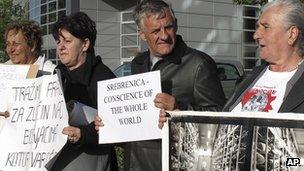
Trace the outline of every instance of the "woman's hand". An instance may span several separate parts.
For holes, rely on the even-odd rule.
[[[95,129],[99,134],[99,127],[105,126],[104,125],[101,118],[97,115],[96,115],[94,119]]]
[[[81,137],[81,130],[79,128],[71,126],[67,126],[69,127],[65,127],[62,132],[63,134],[68,135],[68,139],[71,143],[75,143],[79,141]]]

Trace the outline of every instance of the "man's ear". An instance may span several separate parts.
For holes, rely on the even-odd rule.
[[[140,38],[144,41],[146,41],[146,37],[144,32],[140,30],[139,29],[139,34]]]
[[[90,41],[87,37],[86,39],[85,37],[83,47],[83,52],[86,52],[88,49],[90,45]]]
[[[289,29],[289,35],[288,44],[292,46],[295,44],[298,38],[300,33],[299,28],[295,26],[291,26]]]

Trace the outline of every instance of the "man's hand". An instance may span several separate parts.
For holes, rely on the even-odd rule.
[[[178,108],[175,97],[172,96],[168,94],[164,93],[158,93],[155,98],[154,101],[155,106],[158,108],[167,110],[171,110],[171,111],[176,109]]]
[[[81,132],[79,128],[71,126],[67,126],[69,127],[65,127],[62,132],[63,134],[68,135],[68,139],[71,143],[75,143],[78,142],[81,137]]]
[[[161,130],[163,128],[164,124],[167,120],[166,115],[166,113],[164,109],[161,109],[159,113],[159,122],[158,126]]]
[[[0,112],[0,116],[5,116],[3,117],[8,118],[10,115],[11,114],[7,111],[3,112]]]
[[[96,115],[94,119],[95,129],[99,134],[99,127],[105,126],[104,125],[101,118],[97,115]]]

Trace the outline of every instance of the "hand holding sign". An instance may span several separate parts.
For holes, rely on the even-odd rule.
[[[102,121],[101,117],[97,116],[95,116],[94,121],[95,129],[99,134],[99,128],[104,126],[103,122]]]
[[[161,109],[170,110],[170,111],[174,110],[178,108],[177,105],[175,97],[172,96],[166,93],[158,93],[155,98],[154,101],[156,107]]]
[[[75,143],[78,142],[81,137],[81,132],[79,128],[71,126],[67,126],[69,127],[65,127],[62,132],[64,135],[68,135],[68,139],[71,143]]]

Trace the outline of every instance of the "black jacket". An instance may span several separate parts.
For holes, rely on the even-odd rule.
[[[151,70],[160,70],[161,74],[162,91],[172,95],[176,98],[179,108],[182,110],[213,111],[220,111],[225,103],[225,97],[217,73],[216,65],[212,58],[206,54],[197,50],[191,48],[186,45],[180,36],[177,36],[177,41],[172,53],[165,57],[154,66]],[[161,144],[160,140],[155,140],[151,141],[147,141],[127,143],[125,153],[126,157],[125,166],[126,170],[139,171],[145,170],[146,171],[150,171],[161,170]],[[150,55],[148,51],[136,56],[131,65],[132,74],[142,73],[151,71]]]
[[[85,63],[81,66],[71,71],[65,66],[63,64],[59,64],[56,69],[60,69],[65,99],[66,103],[71,100],[75,100],[79,102],[94,108],[97,108],[97,82],[103,80],[114,78],[116,77],[112,72],[107,66],[103,64],[99,56],[91,55],[87,55]],[[98,145],[98,136],[96,132],[94,126],[93,121],[91,124],[84,126],[79,126],[81,133],[81,138],[77,144],[73,144],[68,141],[63,148],[54,165],[52,170],[61,170],[72,161],[76,158],[82,153],[85,152],[86,154],[103,156],[102,167],[101,165],[102,170],[117,170],[116,165],[116,159],[113,146],[111,144],[107,145]]]

